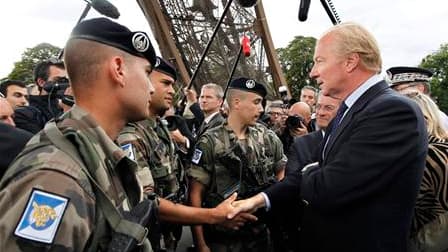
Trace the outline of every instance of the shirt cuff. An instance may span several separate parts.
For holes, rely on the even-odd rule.
[[[185,143],[186,149],[189,149],[190,147],[190,142],[188,138],[186,136],[185,138]]]
[[[262,197],[263,196],[265,203],[265,210],[268,211],[271,209],[271,204],[269,199],[266,193],[262,192],[261,193]]]

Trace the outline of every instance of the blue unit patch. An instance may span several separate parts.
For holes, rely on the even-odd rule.
[[[132,144],[130,143],[127,144],[123,145],[122,144],[121,149],[124,151],[128,158],[134,161],[135,161],[135,157],[134,148]]]
[[[46,192],[33,188],[32,192],[25,209],[16,228],[14,233],[15,235],[26,239],[49,244],[53,243],[54,238],[67,206],[69,199],[61,196]]]
[[[202,156],[202,151],[199,149],[195,149],[192,159],[192,162],[196,164],[199,164],[199,162]]]

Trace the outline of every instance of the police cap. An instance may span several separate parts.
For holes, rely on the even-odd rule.
[[[155,51],[147,34],[141,31],[133,32],[126,27],[110,20],[106,18],[95,18],[80,22],[79,24],[74,27],[70,36],[70,39],[84,39],[93,41],[117,48],[135,56],[146,58],[154,67],[156,59]]]
[[[430,79],[433,74],[432,72],[426,69],[415,67],[405,67],[399,66],[401,67],[394,67],[390,68],[386,71],[389,79],[391,83],[391,86],[400,85],[398,84],[413,82],[429,82]]]
[[[156,58],[156,62],[153,70],[167,75],[173,78],[175,82],[177,80],[177,76],[175,67],[168,61],[162,58],[157,56]]]
[[[266,96],[267,92],[267,91],[264,85],[255,81],[256,80],[246,78],[244,77],[243,77],[232,80],[229,85],[229,89],[237,89],[245,91],[250,92],[256,93],[264,98]]]

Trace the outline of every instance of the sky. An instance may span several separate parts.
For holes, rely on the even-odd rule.
[[[333,0],[332,1],[342,21],[354,21],[366,27],[377,39],[383,58],[383,69],[398,65],[417,66],[425,56],[438,50],[441,44],[448,43],[448,33],[445,28],[448,23],[448,1],[441,0]],[[0,78],[5,77],[12,71],[15,62],[19,61],[26,48],[31,48],[42,42],[47,42],[59,47],[63,47],[73,27],[79,18],[85,6],[85,1],[79,0],[15,0],[2,3],[0,18],[2,40],[0,48]],[[286,47],[295,36],[312,36],[318,38],[332,25],[320,1],[315,0],[311,1],[308,19],[304,22],[300,22],[297,17],[300,0],[262,0],[275,48]],[[150,28],[136,1],[132,0],[108,0],[117,7],[121,15],[117,21],[135,31],[139,30],[151,33]],[[101,16],[95,10],[91,10],[87,18]]]

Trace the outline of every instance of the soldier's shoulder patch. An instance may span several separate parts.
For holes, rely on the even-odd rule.
[[[196,164],[199,164],[199,162],[202,156],[202,151],[199,149],[195,149],[192,159],[192,162]]]
[[[66,209],[69,201],[69,199],[65,197],[33,188],[25,208],[15,229],[14,234],[19,237],[34,241],[50,244],[52,243],[56,234]]]
[[[135,161],[135,157],[134,146],[130,143],[122,145],[121,144],[121,149],[124,151],[128,158]]]

